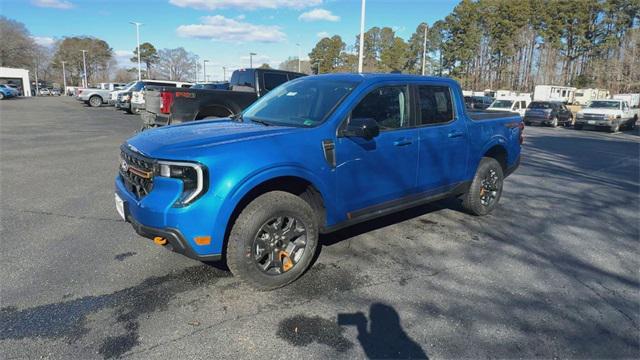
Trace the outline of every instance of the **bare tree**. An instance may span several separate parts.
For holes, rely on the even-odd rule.
[[[171,80],[182,81],[190,80],[195,77],[194,72],[196,65],[196,57],[194,54],[187,51],[184,48],[181,47],[173,49],[161,49],[158,53],[159,60],[157,66],[160,77]]]

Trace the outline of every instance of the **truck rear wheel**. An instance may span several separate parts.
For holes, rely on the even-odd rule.
[[[99,96],[95,95],[89,98],[89,105],[92,107],[100,107],[102,104],[102,100]]]
[[[287,285],[301,276],[310,265],[317,247],[319,228],[314,211],[308,203],[298,196],[282,191],[272,191],[259,196],[245,207],[236,220],[231,230],[227,244],[226,258],[228,267],[234,275],[250,286],[261,291],[272,290]]]
[[[497,205],[500,199],[502,191],[504,177],[502,167],[495,158],[484,157],[481,160],[471,185],[467,192],[463,196],[463,208],[474,215],[480,216],[490,213]]]

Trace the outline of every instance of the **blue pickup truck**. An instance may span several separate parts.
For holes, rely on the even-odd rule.
[[[131,223],[137,233],[181,254],[203,261],[225,260],[232,273],[257,290],[276,289],[295,280],[309,267],[317,247],[319,235],[407,208],[447,197],[459,196],[466,211],[476,215],[485,215],[494,209],[501,197],[504,179],[518,167],[524,127],[518,114],[466,111],[460,86],[452,79],[395,74],[332,74],[298,78],[279,86],[233,118],[188,123],[145,131],[127,140],[121,147],[121,164],[115,183],[116,208],[123,219]]]

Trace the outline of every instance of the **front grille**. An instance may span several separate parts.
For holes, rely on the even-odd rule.
[[[592,114],[587,113],[583,114],[583,119],[588,120],[605,120],[605,115],[601,114]]]
[[[121,147],[121,163],[119,168],[119,172],[127,190],[134,194],[139,199],[140,199],[147,195],[152,190],[153,184],[153,176],[155,165],[155,161],[146,157],[141,154],[130,149],[124,144]]]

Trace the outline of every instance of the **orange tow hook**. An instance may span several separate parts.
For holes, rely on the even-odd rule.
[[[293,263],[290,258],[287,252],[285,251],[281,251],[279,255],[280,259],[281,260],[283,265],[282,266],[283,270],[286,272],[292,268],[293,267]]]
[[[153,240],[155,244],[163,246],[166,245],[167,241],[165,238],[159,237],[154,237],[154,239]]]

